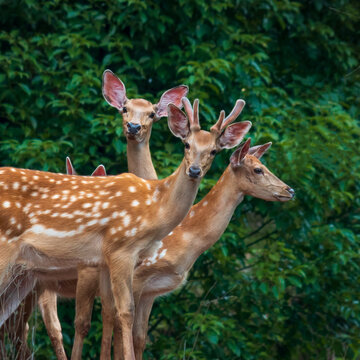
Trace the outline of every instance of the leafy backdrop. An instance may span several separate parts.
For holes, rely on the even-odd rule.
[[[87,1],[1,0],[0,25],[0,164],[63,172],[65,155],[70,155],[79,173],[88,174],[100,163],[104,163],[112,175],[126,170],[126,144],[122,132],[120,115],[103,100],[101,93],[101,74],[107,67],[118,74],[126,85],[129,97],[142,97],[155,102],[164,90],[182,83],[189,85],[191,99],[199,97],[202,127],[209,128],[222,109],[230,111],[237,98],[245,98],[247,105],[240,118],[254,122],[250,135],[256,144],[273,140],[273,147],[263,160],[275,174],[297,190],[296,200],[285,204],[265,202],[247,197],[236,211],[230,226],[217,244],[199,258],[182,290],[156,301],[150,322],[149,341],[146,351],[146,359],[360,359],[359,250],[360,204],[359,107],[360,82],[359,53],[360,4],[355,0],[278,1],[274,0],[176,0],[172,1],[140,0],[93,0]],[[151,146],[153,159],[160,178],[168,175],[180,162],[183,146],[168,132],[166,120],[154,125]],[[41,319],[38,313],[32,320],[31,341],[38,359],[55,359]],[[92,325],[84,350],[84,359],[99,358],[101,331],[100,304],[96,302]],[[74,301],[60,301],[59,308],[67,354],[70,354],[73,336]],[[230,152],[219,154],[201,187],[199,199],[208,191],[228,164]]]

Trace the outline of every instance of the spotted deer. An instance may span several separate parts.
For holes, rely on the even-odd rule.
[[[53,273],[65,272],[80,264],[103,265],[110,281],[116,309],[116,316],[122,331],[123,355],[125,359],[134,359],[132,332],[134,309],[132,293],[133,271],[138,261],[139,256],[144,257],[152,252],[152,248],[182,220],[194,201],[200,181],[209,168],[216,152],[222,149],[236,146],[252,125],[248,122],[232,124],[220,134],[209,133],[200,129],[198,113],[198,100],[194,101],[194,110],[187,99],[182,100],[189,118],[173,104],[168,105],[168,122],[170,130],[185,143],[185,153],[184,158],[178,169],[170,176],[162,180],[145,180],[131,174],[95,178],[63,175],[23,169],[7,168],[0,169],[0,210],[1,228],[0,239],[4,244],[4,250],[0,259],[0,294],[12,280],[10,268],[21,264],[27,271],[44,272],[43,276],[51,278]],[[229,118],[235,119],[245,104],[239,100]],[[8,305],[0,315],[0,326],[9,315]],[[12,306],[22,300],[24,296],[9,300]],[[57,244],[61,239],[61,247]],[[32,282],[28,287],[33,288]]]
[[[5,338],[6,334],[12,343],[14,351],[16,351],[16,358],[21,359],[31,359],[31,351],[27,345],[27,335],[29,327],[27,322],[37,302],[46,328],[46,329],[58,359],[66,360],[66,356],[62,341],[61,325],[57,315],[57,295],[68,298],[74,298],[76,293],[77,278],[73,280],[62,280],[38,281],[33,291],[27,296],[22,304],[18,308],[16,313],[13,313],[0,330],[0,357],[5,359],[7,357],[5,343]],[[99,269],[95,267],[86,267],[86,274],[91,278],[93,287],[94,281],[98,286],[98,281]],[[66,157],[66,171],[68,175],[77,175],[69,157]],[[99,165],[90,176],[107,176],[104,165]],[[76,270],[73,275],[76,276]]]

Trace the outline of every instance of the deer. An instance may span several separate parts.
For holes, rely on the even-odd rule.
[[[31,352],[27,345],[28,329],[28,320],[37,302],[47,331],[56,355],[58,359],[66,359],[66,356],[62,341],[61,325],[57,315],[57,295],[68,298],[74,298],[76,291],[77,279],[72,279],[59,281],[39,281],[36,285],[35,289],[27,296],[19,307],[18,312],[13,314],[6,322],[0,330],[1,348],[2,350],[0,354],[3,358],[6,358],[5,347],[5,333],[7,333],[10,341],[12,342],[16,351],[17,358],[22,359],[31,359]],[[78,175],[75,170],[69,157],[66,157],[66,173],[69,175]],[[91,176],[107,176],[105,167],[101,164],[92,172]],[[87,267],[87,274],[92,275],[92,280],[96,282],[98,277],[94,276],[94,273],[98,275],[98,268]]]
[[[158,178],[152,162],[149,144],[153,123],[159,121],[162,117],[166,117],[167,113],[166,109],[168,104],[171,103],[182,109],[182,98],[187,96],[189,88],[185,85],[180,85],[164,92],[156,105],[144,99],[128,99],[126,95],[126,89],[124,84],[109,68],[103,72],[102,93],[104,98],[109,105],[117,109],[122,116],[123,133],[125,134],[127,141],[127,156],[128,172],[136,175],[144,179],[156,179]]]
[[[4,254],[0,259],[0,295],[12,280],[12,269],[22,265],[27,271],[43,272],[44,278],[51,278],[53,273],[66,272],[80,264],[95,265],[102,265],[104,274],[109,281],[116,308],[116,316],[121,328],[124,359],[134,359],[132,332],[134,312],[134,303],[132,293],[133,272],[139,257],[151,253],[151,249],[182,220],[192,205],[201,180],[209,168],[217,151],[235,146],[240,142],[251,126],[250,122],[231,124],[221,135],[200,130],[198,106],[199,102],[195,100],[193,110],[188,99],[182,98],[188,117],[175,105],[168,104],[168,125],[173,134],[185,143],[185,151],[184,158],[177,170],[167,178],[160,180],[146,180],[129,173],[115,176],[89,178],[49,173],[40,171],[11,168],[0,168],[1,187],[0,192],[1,205],[0,210],[1,227],[0,240],[6,244]],[[26,294],[21,297],[8,299],[9,305],[5,307],[0,315],[0,326],[11,313],[10,309],[20,302]],[[243,108],[244,102],[238,100],[233,111],[228,117],[235,118]],[[31,279],[25,289],[31,290],[35,285]],[[61,247],[53,244],[61,238]],[[50,203],[47,199],[58,200]],[[62,204],[69,199],[70,203]],[[112,95],[117,97],[118,91]]]

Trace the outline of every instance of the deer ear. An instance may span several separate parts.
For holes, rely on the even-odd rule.
[[[103,75],[102,92],[104,97],[108,104],[116,108],[121,111],[123,107],[127,100],[126,95],[126,89],[123,83],[112,71],[108,69],[104,71]]]
[[[218,140],[218,143],[221,148],[228,148],[226,149],[232,148],[238,145],[250,129],[252,125],[253,124],[249,121],[243,121],[245,122],[241,122],[233,124],[227,127]]]
[[[168,116],[167,108],[168,104],[172,103],[181,109],[182,107],[182,100],[181,102],[182,97],[186,97],[186,96],[188,92],[188,86],[184,85],[180,85],[180,86],[175,87],[166,91],[161,97],[160,101],[157,105],[156,115],[156,119],[158,120],[162,117]]]
[[[241,147],[237,148],[235,152],[231,155],[230,162],[233,168],[234,167],[240,167],[243,160],[248,153],[250,148],[251,139],[249,138]]]
[[[169,104],[168,107],[168,125],[171,131],[175,136],[180,138],[183,140],[187,137],[190,131],[189,124],[189,122],[186,116],[178,107],[173,104]]]
[[[66,171],[68,175],[75,175],[77,174],[73,166],[69,157],[66,157]]]
[[[250,154],[258,158],[259,159],[263,156],[266,151],[271,147],[272,143],[273,142],[269,142],[265,144],[252,147],[249,150],[249,154]]]
[[[106,175],[106,170],[104,166],[104,165],[100,164],[102,165],[100,165],[95,169],[91,175],[92,176],[106,176],[107,174]]]

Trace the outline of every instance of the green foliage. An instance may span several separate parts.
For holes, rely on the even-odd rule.
[[[126,170],[125,140],[122,136],[120,116],[106,104],[101,95],[101,74],[108,67],[119,75],[126,85],[129,98],[139,96],[155,102],[165,90],[183,82],[190,86],[190,98],[200,97],[202,125],[206,129],[214,122],[222,108],[229,112],[237,98],[244,98],[248,103],[241,118],[253,122],[251,136],[256,144],[273,140],[274,145],[264,160],[273,172],[297,190],[296,200],[287,204],[273,203],[247,198],[236,211],[229,227],[219,242],[198,259],[184,288],[156,302],[151,319],[146,359],[358,359],[360,355],[359,327],[360,259],[360,206],[359,105],[360,83],[358,30],[360,23],[359,2],[354,0],[277,1],[273,0],[183,0],[173,1],[113,0],[69,1],[10,0],[1,2],[0,39],[0,164],[64,172],[65,155],[70,155],[79,173],[89,174],[101,161],[112,174]],[[176,168],[181,158],[182,146],[169,132],[165,120],[154,125],[151,147],[155,166],[161,178]],[[92,325],[84,350],[84,359],[99,358],[101,335],[100,304],[96,302]],[[67,354],[70,354],[73,335],[73,302],[64,302],[59,305]],[[37,358],[55,358],[41,320],[37,319],[35,342]],[[200,191],[200,198],[207,192],[227,165],[230,152],[218,156]]]

